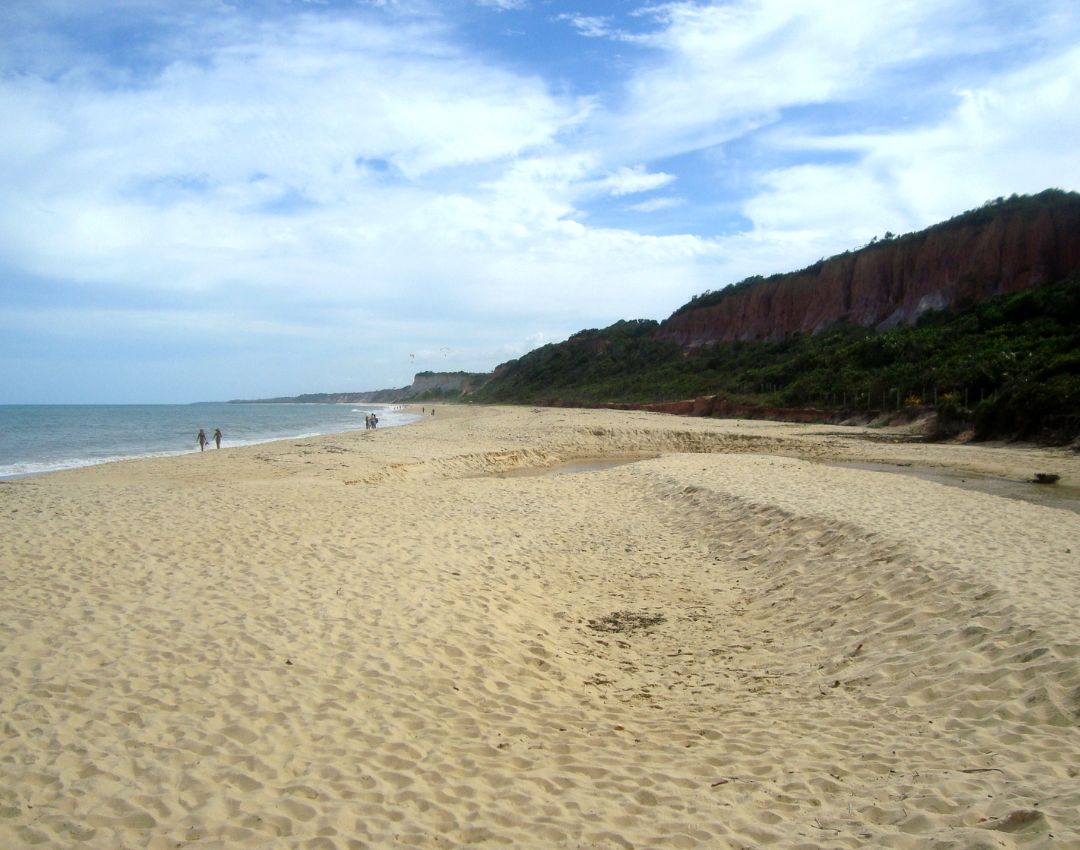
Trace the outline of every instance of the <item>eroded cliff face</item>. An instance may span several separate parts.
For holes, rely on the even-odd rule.
[[[977,300],[1060,280],[1080,270],[1080,202],[1030,209],[1004,210],[983,223],[960,221],[828,259],[815,271],[778,276],[747,287],[712,306],[690,309],[671,317],[657,330],[657,337],[672,339],[688,351],[721,341],[777,339],[793,332],[814,333],[842,320],[882,330],[913,322],[927,310],[945,308],[964,298]]]
[[[462,372],[450,373],[425,372],[415,374],[413,384],[406,390],[410,396],[418,396],[426,392],[463,393],[472,390],[478,383],[482,383],[488,376]]]
[[[392,403],[405,402],[418,398],[425,393],[440,393],[451,395],[467,393],[487,381],[490,375],[461,372],[448,373],[436,372],[421,372],[414,375],[413,383],[407,387],[372,391],[354,395],[353,401],[376,403]]]

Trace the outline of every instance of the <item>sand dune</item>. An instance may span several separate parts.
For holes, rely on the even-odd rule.
[[[1040,470],[1060,473],[1062,493],[1080,484],[1080,461],[1067,451],[873,442],[863,430],[691,419],[628,412],[443,407],[422,425],[86,469],[0,485],[0,847],[177,848],[441,848],[487,846],[535,848],[949,848],[1080,847],[1080,515],[1071,510],[994,496],[907,476],[832,466],[835,462],[908,463],[1023,479]],[[566,469],[575,458],[612,463]]]

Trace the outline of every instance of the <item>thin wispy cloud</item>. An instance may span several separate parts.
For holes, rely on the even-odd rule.
[[[618,30],[612,28],[612,18],[606,17],[563,13],[555,17],[556,21],[568,23],[581,35],[590,38],[603,38],[622,37]]]
[[[636,212],[649,213],[670,209],[681,206],[685,203],[685,199],[674,197],[659,197],[629,205],[628,209]]]
[[[1080,132],[1080,15],[1072,2],[853,2],[595,3],[553,14],[549,4],[507,0],[235,3],[78,2],[14,0],[1,9],[0,140],[0,353],[4,367],[0,401],[195,399],[403,385],[420,368],[489,369],[511,352],[622,318],[662,317],[692,295],[751,275],[795,268],[884,232],[913,230],[999,195],[1079,186],[1080,155],[1066,142]],[[101,366],[102,381],[69,383],[54,365],[64,358],[86,363],[122,339],[127,356]],[[184,370],[216,352],[261,369]],[[160,327],[170,327],[168,369],[150,344]],[[417,352],[440,351],[437,361],[419,363]]]
[[[516,10],[523,10],[528,8],[528,0],[476,0],[477,4],[483,7],[491,8],[503,11]]]
[[[591,189],[617,196],[621,196],[650,191],[670,184],[676,179],[674,175],[662,172],[649,173],[642,164],[629,167],[620,167],[613,172],[589,184]]]

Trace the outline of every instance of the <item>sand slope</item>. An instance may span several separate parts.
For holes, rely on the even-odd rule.
[[[862,431],[597,411],[444,408],[420,426],[102,467],[0,484],[0,847],[197,848],[527,847],[552,848],[1080,847],[1080,514],[902,476],[829,466],[824,461],[913,462],[1016,476],[1056,470],[1066,486],[1080,484],[1080,463],[1064,451],[871,443]],[[562,474],[520,474],[581,457],[636,459],[633,463]]]

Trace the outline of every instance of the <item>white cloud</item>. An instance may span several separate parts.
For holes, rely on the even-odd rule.
[[[791,239],[798,234],[827,253],[858,245],[875,235],[920,229],[996,197],[1016,193],[1034,193],[1049,187],[1077,188],[1076,175],[1080,174],[1080,151],[1060,141],[1080,137],[1080,47],[985,81],[981,89],[956,92],[954,109],[932,126],[881,133],[819,138],[777,136],[777,143],[788,148],[847,151],[850,160],[841,164],[824,163],[775,169],[762,176],[763,192],[748,203],[747,212],[759,230]]]
[[[660,197],[629,205],[628,209],[637,212],[647,213],[652,212],[675,208],[681,206],[685,203],[685,199],[674,197]]]
[[[610,173],[602,178],[588,182],[585,186],[592,191],[596,191],[618,197],[653,190],[670,184],[676,179],[674,175],[662,172],[649,173],[644,165],[640,164],[628,167],[623,166]]]
[[[479,6],[494,8],[500,11],[522,10],[528,8],[528,4],[527,0],[475,0]]]
[[[675,177],[636,165],[605,170],[594,152],[564,142],[596,109],[590,100],[555,95],[537,78],[502,71],[449,47],[440,33],[417,25],[396,31],[305,18],[285,28],[264,24],[252,36],[218,45],[197,62],[180,59],[135,85],[99,86],[90,78],[5,78],[0,84],[0,105],[18,120],[0,127],[0,146],[12,152],[0,165],[0,263],[40,279],[69,281],[112,293],[137,292],[164,300],[158,311],[94,309],[80,325],[71,310],[20,331],[80,343],[88,337],[142,339],[167,326],[170,338],[246,340],[253,350],[308,339],[312,355],[351,363],[359,388],[406,383],[416,340],[455,341],[456,368],[486,369],[507,356],[505,339],[562,338],[584,325],[667,312],[685,293],[708,286],[701,265],[715,247],[695,236],[657,238],[576,223],[575,199],[589,191],[621,196],[668,185]],[[281,379],[298,369],[280,353],[266,356]],[[379,356],[345,356],[357,344]],[[206,302],[206,315],[187,305],[192,298]]]
[[[778,119],[780,110],[790,105],[822,102],[844,96],[867,74],[871,53],[880,62],[890,49],[861,44],[850,20],[829,12],[829,3],[821,11],[765,0],[759,3],[742,2],[713,6],[674,4],[664,8],[666,27],[648,39],[651,46],[662,51],[663,61],[643,68],[629,80],[625,101],[613,119],[610,134],[604,141],[625,148],[676,153],[721,143]]]
[[[614,36],[618,31],[612,28],[612,19],[607,16],[590,16],[577,13],[564,13],[556,16],[555,20],[569,23],[582,36],[594,38],[602,38]]]
[[[409,234],[430,242],[442,231],[459,235],[467,226],[458,218],[439,219],[456,196],[440,185],[442,171],[496,167],[533,148],[549,147],[558,133],[579,120],[577,103],[553,99],[538,80],[510,75],[460,57],[420,31],[389,33],[360,26],[309,21],[297,30],[263,32],[263,40],[222,49],[206,64],[178,62],[140,86],[100,89],[86,84],[7,77],[0,84],[0,105],[13,120],[0,129],[0,146],[11,153],[0,166],[0,247],[8,260],[37,275],[165,287],[222,283],[248,272],[270,282],[295,272],[323,278],[336,263],[339,280],[350,267]],[[293,196],[311,207],[296,217],[262,212],[269,202]],[[397,178],[388,184],[363,161],[387,162]]]
[[[863,103],[879,98],[890,99],[914,86],[928,95],[943,83],[941,68],[957,68],[965,58],[988,53],[995,63],[1015,42],[1017,53],[1047,37],[1042,24],[1030,24],[1031,14],[1021,16],[1021,23],[990,20],[988,7],[974,0],[944,0],[930,5],[920,0],[814,0],[797,4],[786,0],[734,0],[725,3],[677,2],[652,6],[641,12],[659,25],[653,32],[632,36],[635,42],[654,51],[630,70],[622,96],[610,99],[611,107],[604,121],[594,122],[595,144],[618,159],[653,159],[722,144],[786,120],[788,109]],[[1062,0],[1048,4],[1063,11],[1069,5]]]

